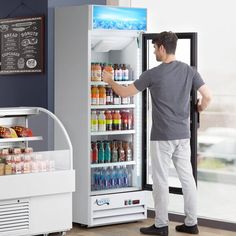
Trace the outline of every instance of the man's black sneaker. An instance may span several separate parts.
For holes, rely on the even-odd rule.
[[[184,224],[176,226],[176,231],[190,234],[198,234],[199,232],[197,224],[196,224],[192,226],[187,226]]]
[[[152,235],[167,236],[168,236],[168,226],[160,227],[156,227],[154,223],[152,226],[143,228],[140,228],[140,232],[144,234]]]

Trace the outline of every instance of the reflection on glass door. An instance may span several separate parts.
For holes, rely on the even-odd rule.
[[[196,55],[193,55],[193,46],[192,41],[195,34],[187,33],[177,33],[178,39],[176,54],[176,59],[180,61],[184,62],[192,66],[196,66]],[[146,186],[152,185],[152,172],[151,168],[150,145],[150,134],[152,123],[152,112],[151,97],[149,91],[146,91],[146,105],[146,117],[147,121],[146,128],[146,137],[147,143],[146,148],[147,146],[146,174],[145,179],[146,177]],[[150,69],[159,65],[161,63],[156,61],[156,58],[154,54],[154,47],[152,43],[152,38],[156,35],[152,34],[146,34],[146,49],[144,57],[144,61],[145,60],[146,55],[146,60],[144,62],[145,66],[144,65],[144,70]],[[173,162],[171,165],[169,175],[169,180],[170,192],[177,193],[181,193],[181,184],[178,178],[177,173],[174,167]],[[195,155],[196,154],[194,144],[192,150],[192,160],[193,158],[192,164],[194,164],[196,160]],[[197,141],[193,137],[193,135],[196,136],[196,132],[192,132],[191,130],[193,142],[192,140],[191,144]],[[196,166],[194,166],[195,170],[196,173]]]

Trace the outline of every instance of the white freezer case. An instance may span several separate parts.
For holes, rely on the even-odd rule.
[[[0,150],[7,149],[19,148],[23,150],[28,147],[33,147],[33,153],[23,153],[19,154],[22,165],[22,169],[17,174],[13,171],[0,176],[0,236],[25,236],[42,234],[46,234],[54,232],[65,232],[72,228],[72,193],[75,189],[74,172],[72,165],[72,146],[69,137],[62,124],[55,115],[43,108],[31,107],[20,107],[18,108],[0,108],[0,125],[6,127],[11,127],[16,125],[31,128],[33,133],[38,135],[33,137],[3,138],[0,139]],[[24,164],[27,160],[30,164],[30,166],[34,165],[34,169],[27,169],[28,173],[24,173]],[[1,155],[2,160],[10,159],[14,160],[16,155],[9,153],[8,157]],[[61,142],[59,144],[55,135],[60,135]],[[12,161],[12,169],[16,162]],[[51,167],[46,165],[51,162]]]

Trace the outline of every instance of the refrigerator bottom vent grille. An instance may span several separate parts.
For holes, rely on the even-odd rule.
[[[9,234],[6,235],[14,235],[14,232],[18,232],[21,230],[29,230],[29,220],[30,204],[28,200],[17,200],[13,201],[8,201],[0,202],[0,235],[8,232]]]
[[[139,206],[136,206],[121,208],[101,210],[97,210],[93,211],[93,225],[101,225],[115,223],[119,223],[123,222],[140,220],[142,219],[146,219],[146,212],[144,204]]]

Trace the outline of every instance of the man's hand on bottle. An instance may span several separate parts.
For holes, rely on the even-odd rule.
[[[107,83],[110,84],[112,80],[112,74],[106,71],[103,71],[102,74],[102,80]]]

